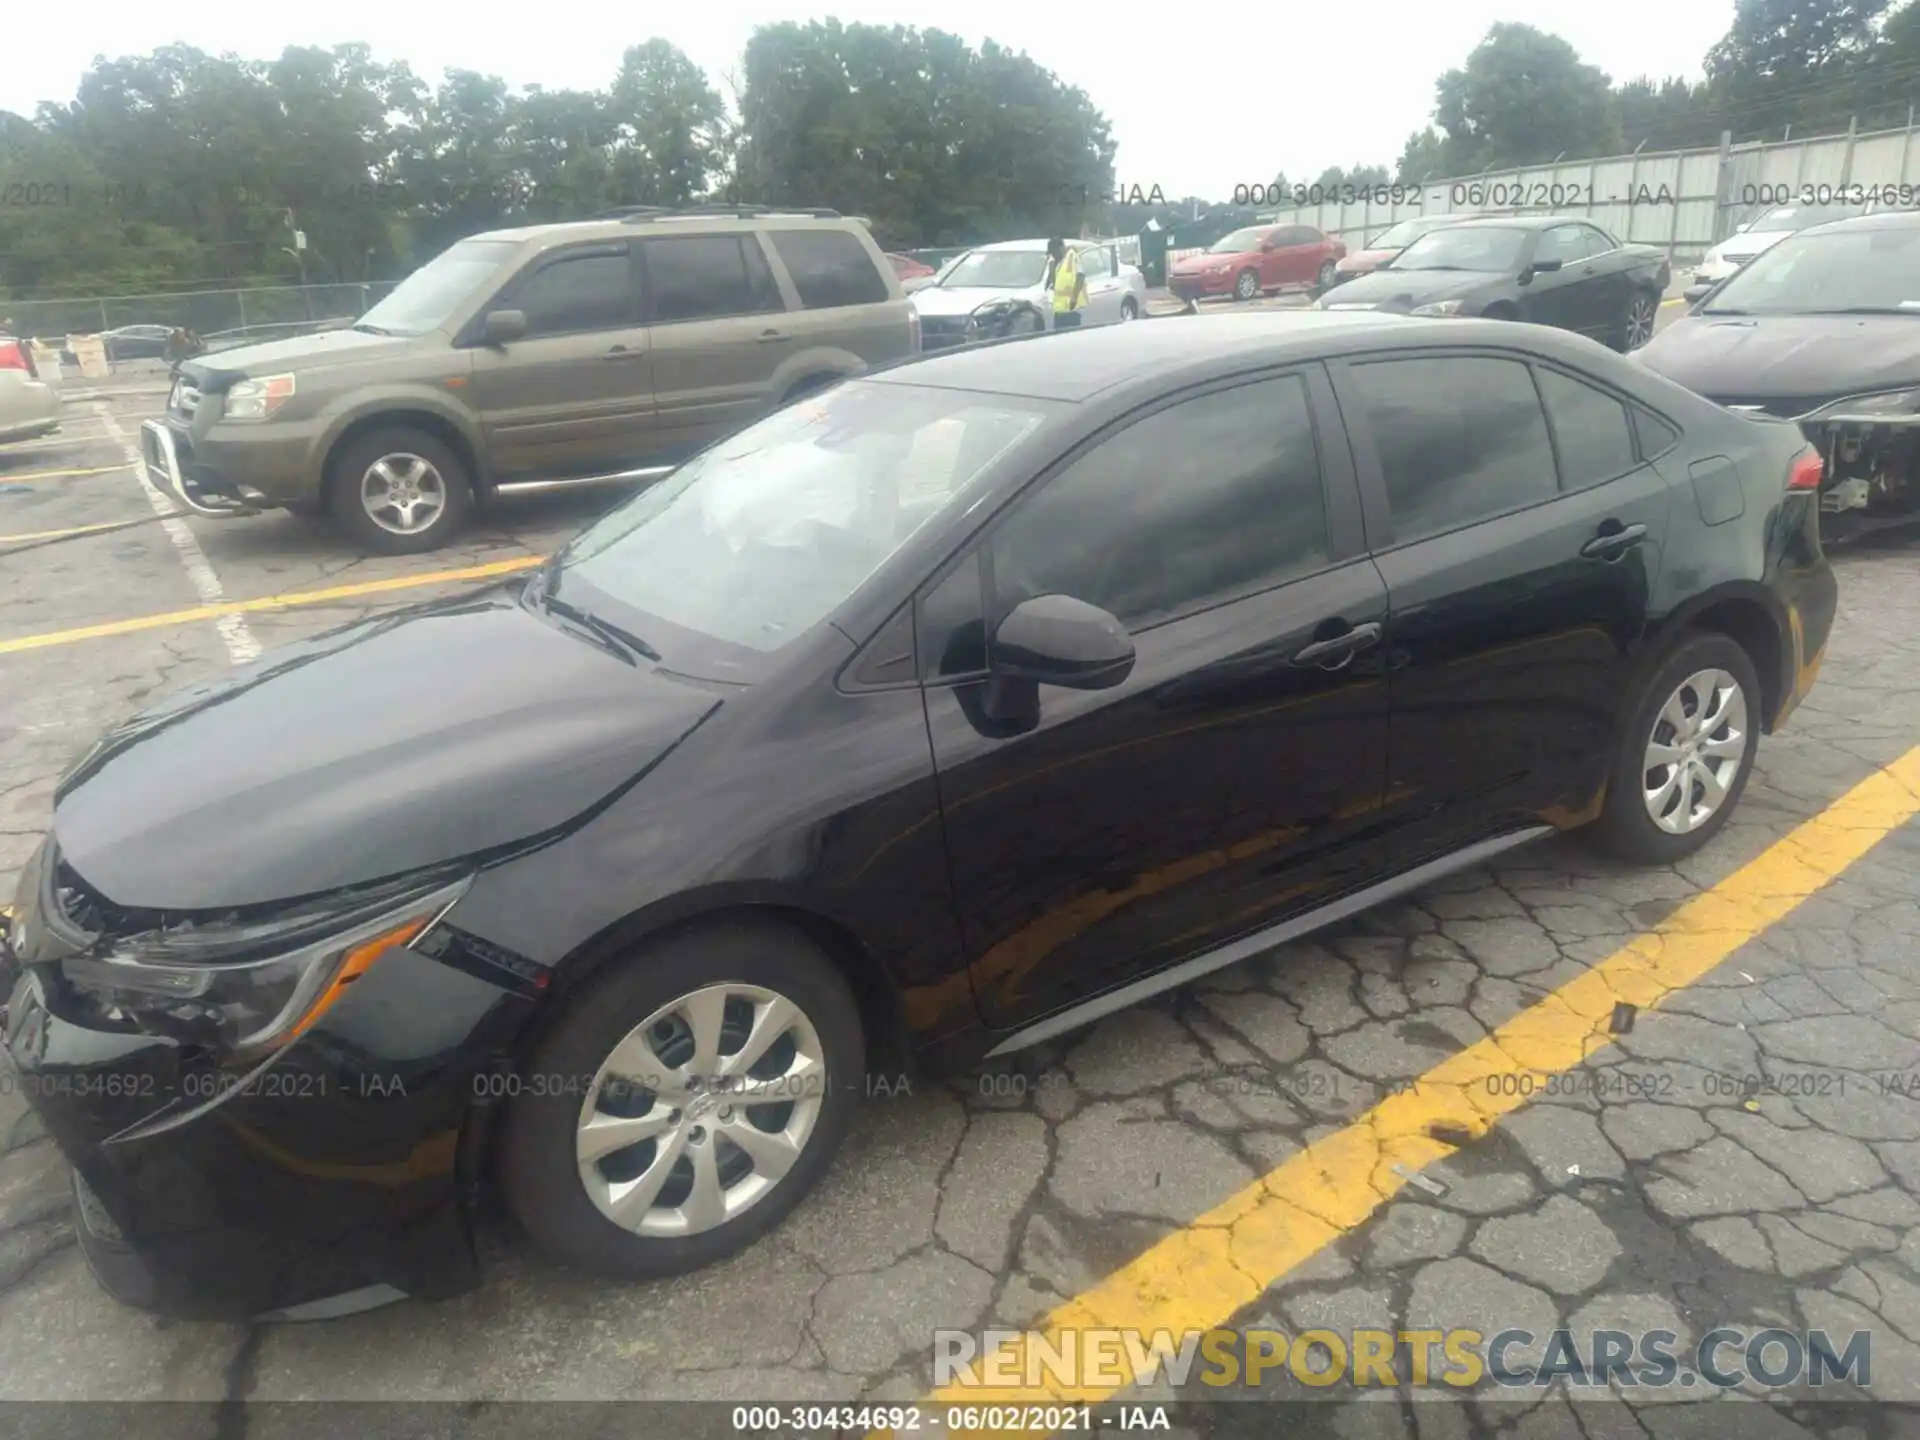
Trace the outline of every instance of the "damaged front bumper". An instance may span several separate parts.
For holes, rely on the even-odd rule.
[[[163,420],[143,421],[140,430],[140,458],[147,481],[181,508],[200,515],[225,517],[257,514],[270,505],[263,493],[224,479],[195,462],[190,441]]]

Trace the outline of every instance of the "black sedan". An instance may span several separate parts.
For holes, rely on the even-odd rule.
[[[174,332],[171,327],[152,324],[134,324],[103,332],[102,337],[106,357],[112,364],[144,358],[158,359],[166,357],[168,341]]]
[[[1624,352],[1636,349],[1650,339],[1671,271],[1664,253],[1652,247],[1624,244],[1590,220],[1561,217],[1512,217],[1473,220],[1423,235],[1381,268],[1344,284],[1317,302],[1319,308],[1338,311],[1379,310],[1423,316],[1452,316],[1527,321],[1583,333]]]
[[[1843,220],[1787,235],[1721,284],[1637,356],[1643,364],[1736,411],[1794,420],[1823,453],[1828,471],[1821,497],[1826,538],[1837,541],[1920,520],[1920,214],[1902,210]]]
[[[841,384],[714,446],[595,525],[528,580],[340,629],[158,704],[103,738],[58,784],[51,830],[22,877],[11,924],[6,1042],[24,1088],[74,1170],[81,1244],[106,1287],[131,1302],[184,1315],[321,1315],[474,1283],[467,1209],[490,1182],[545,1253],[611,1277],[678,1273],[728,1255],[778,1223],[826,1168],[871,1080],[1014,1052],[1545,835],[1580,824],[1622,855],[1667,864],[1707,844],[1737,805],[1761,743],[1812,686],[1837,604],[1812,505],[1820,465],[1791,426],[1754,424],[1559,331],[1475,322],[1284,313],[1099,329],[963,349]]]

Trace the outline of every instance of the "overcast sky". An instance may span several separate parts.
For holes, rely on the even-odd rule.
[[[1407,135],[1427,122],[1438,74],[1459,64],[1495,21],[1523,19],[1566,40],[1617,81],[1643,74],[1699,76],[1703,55],[1732,22],[1733,0],[1619,0],[1600,6],[1581,0],[1408,0],[1388,7],[1360,4],[1133,5],[977,0],[956,9],[853,0],[810,13],[856,23],[938,25],[976,44],[988,37],[1029,55],[1087,93],[1114,125],[1120,185],[1226,200],[1236,184],[1268,182],[1278,170],[1309,180],[1328,165],[1396,161]],[[448,66],[496,74],[517,85],[596,89],[611,80],[624,47],[658,34],[715,75],[732,68],[756,25],[808,15],[800,6],[757,0],[683,7],[579,0],[551,12],[528,11],[504,0],[481,6],[405,6],[389,0],[329,0],[302,10],[260,5],[169,7],[143,0],[90,0],[82,24],[59,24],[46,8],[29,5],[10,18],[0,74],[0,108],[28,114],[43,100],[67,101],[96,53],[139,54],[172,42],[269,59],[287,45],[369,41],[382,59],[403,59],[431,80]]]

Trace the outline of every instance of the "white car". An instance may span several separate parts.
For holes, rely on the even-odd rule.
[[[1733,235],[1711,248],[1694,271],[1684,294],[1689,303],[1700,298],[1712,287],[1736,272],[1758,255],[1787,236],[1801,230],[1865,213],[1864,207],[1840,204],[1812,205],[1783,205],[1766,209],[1738,227]]]
[[[0,334],[0,443],[33,439],[57,431],[61,422],[60,400],[56,391],[39,378],[29,344],[26,340]]]
[[[932,352],[962,344],[1051,329],[1053,301],[1045,286],[1047,259],[1045,238],[982,245],[946,263],[932,281],[909,297],[920,317],[923,351]],[[1088,288],[1081,327],[1130,321],[1146,314],[1146,281],[1138,267],[1120,259],[1118,241],[1069,240]]]

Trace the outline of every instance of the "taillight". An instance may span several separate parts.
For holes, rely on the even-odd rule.
[[[24,340],[10,339],[0,339],[0,371],[9,370],[24,371],[31,375],[34,371]]]
[[[1818,452],[1808,451],[1796,458],[1789,473],[1787,488],[1791,491],[1819,491],[1824,479],[1824,463]]]

